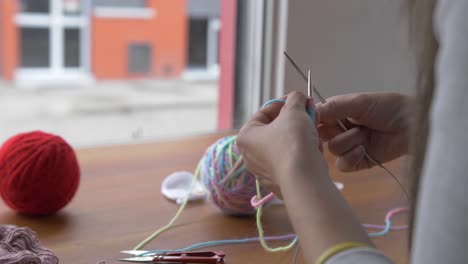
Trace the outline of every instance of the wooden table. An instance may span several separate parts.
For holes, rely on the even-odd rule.
[[[82,171],[82,179],[78,193],[70,205],[56,215],[42,218],[31,218],[16,214],[0,202],[0,223],[27,226],[36,231],[44,245],[56,252],[62,263],[85,264],[93,264],[103,260],[107,263],[121,263],[115,260],[121,256],[120,250],[130,249],[156,229],[167,223],[178,209],[177,205],[165,199],[160,193],[160,185],[163,177],[175,171],[184,170],[193,171],[205,149],[224,133],[179,140],[135,145],[91,148],[77,151]],[[192,204],[187,208],[178,222],[176,227],[163,234],[149,245],[148,248],[176,248],[208,240],[251,237],[257,235],[253,218],[238,218],[225,216],[209,202]],[[381,224],[387,210],[403,204],[404,198],[399,187],[379,168],[352,174],[343,174],[336,171],[333,165],[333,158],[327,155],[330,162],[331,175],[334,179],[344,183],[344,194],[356,211],[363,223]],[[292,252],[270,254],[264,252],[259,244],[224,246],[216,249],[225,251],[227,255],[226,263],[292,263]],[[374,240],[377,246],[399,263],[406,263],[407,233],[403,231],[391,232],[385,237]],[[266,234],[277,235],[293,232],[283,206],[274,206],[265,211],[264,222]],[[391,170],[398,175],[402,174],[402,161],[389,164]],[[402,223],[407,216],[398,216],[395,222]],[[300,256],[298,263],[304,263]]]

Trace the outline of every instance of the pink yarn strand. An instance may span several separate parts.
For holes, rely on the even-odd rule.
[[[392,217],[398,214],[405,212],[407,212],[409,209],[405,207],[400,207],[398,208],[393,209],[389,211],[388,211],[385,217],[385,221],[390,221]],[[385,227],[385,225],[365,224],[363,224],[363,227],[370,229],[384,229]],[[408,228],[408,226],[406,225],[403,225],[399,226],[394,226],[390,227],[390,230],[403,230]]]
[[[275,197],[274,193],[270,193],[260,200],[258,199],[257,195],[253,196],[251,200],[251,203],[252,207],[256,208],[256,209],[261,206],[262,206],[266,203],[273,199]]]

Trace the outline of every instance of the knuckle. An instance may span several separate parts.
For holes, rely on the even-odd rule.
[[[337,101],[332,98],[327,104],[326,103],[327,107],[328,112],[332,113],[336,112],[339,107]]]
[[[328,141],[328,148],[331,153],[335,155],[339,155],[341,154],[340,151],[340,146],[339,142],[336,141],[338,140],[332,139]]]
[[[364,160],[364,156],[363,154],[362,147],[359,146],[354,149],[345,157],[348,163],[353,165],[355,169],[359,169],[361,167]]]
[[[292,92],[288,95],[288,99],[295,104],[300,101],[303,100],[305,100],[306,97],[305,96],[302,92],[298,91],[294,91]]]
[[[237,138],[236,143],[237,146],[240,152],[244,152],[247,147],[247,141],[246,137],[243,132],[240,132]]]
[[[369,105],[372,100],[372,95],[368,93],[357,93],[359,94],[354,94],[351,98],[351,103],[354,105],[361,107],[361,109],[366,109],[367,107],[365,106]]]
[[[303,93],[299,91],[292,91],[290,94],[291,97],[298,97],[303,96]]]
[[[356,94],[351,94],[349,98],[352,103],[359,103],[365,101],[366,97],[367,99],[367,94],[361,93],[354,93]]]

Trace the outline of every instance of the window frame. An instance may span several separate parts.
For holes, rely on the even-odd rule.
[[[122,19],[151,19],[155,18],[156,14],[156,10],[149,5],[148,0],[145,0],[145,6],[118,6],[96,5],[92,5],[94,16],[98,18],[107,18],[111,19],[115,18]]]

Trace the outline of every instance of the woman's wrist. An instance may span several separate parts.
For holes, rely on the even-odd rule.
[[[284,177],[280,183],[281,191],[292,224],[295,230],[299,235],[301,245],[305,252],[305,256],[309,263],[313,263],[326,249],[341,243],[353,241],[372,246],[372,242],[370,241],[362,227],[357,220],[353,212],[339,191],[337,190],[329,176],[325,166],[320,167],[315,164],[305,168],[290,168],[288,173],[290,177]]]
[[[295,182],[312,182],[317,185],[328,184],[333,184],[329,176],[328,171],[327,165],[323,157],[319,155],[316,159],[306,159],[302,158],[292,159],[284,159],[282,163],[276,171],[275,177],[277,182],[280,186],[288,186]]]

